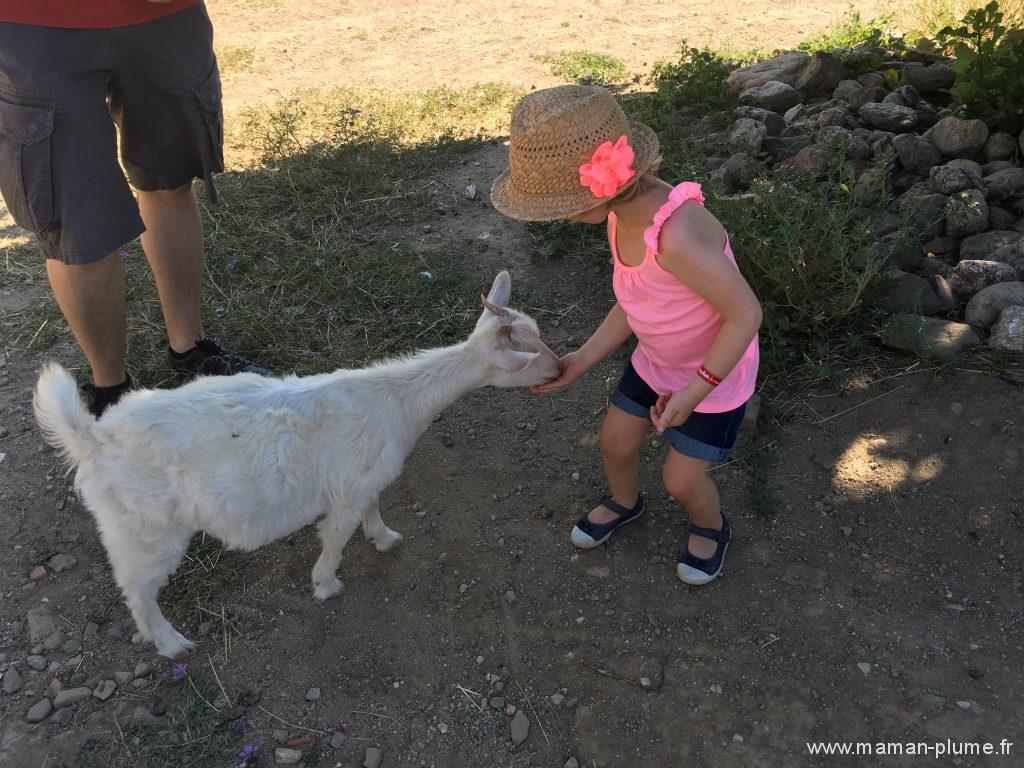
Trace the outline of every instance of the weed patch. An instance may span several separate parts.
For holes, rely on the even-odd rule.
[[[603,54],[581,50],[565,51],[540,57],[541,61],[549,64],[551,72],[554,76],[570,82],[592,84],[607,84],[626,81],[629,77],[629,73],[624,63],[617,58]]]
[[[252,47],[216,44],[215,49],[219,70],[224,74],[248,71],[254,67],[256,62],[256,52]]]

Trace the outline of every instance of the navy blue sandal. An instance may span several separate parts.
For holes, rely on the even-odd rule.
[[[677,575],[679,579],[688,584],[695,585],[703,585],[715,579],[721,571],[724,565],[726,552],[731,540],[731,527],[723,514],[723,524],[720,530],[711,529],[691,524],[688,532],[717,542],[717,547],[713,557],[706,559],[700,559],[691,554],[687,548],[677,563]]]
[[[620,516],[616,519],[604,524],[593,523],[589,519],[589,512],[580,518],[572,530],[570,536],[572,543],[577,547],[583,549],[590,549],[598,546],[606,541],[616,529],[640,516],[644,512],[645,504],[643,496],[639,495],[635,506],[631,509],[627,508],[613,500],[611,495],[604,495],[599,504]]]

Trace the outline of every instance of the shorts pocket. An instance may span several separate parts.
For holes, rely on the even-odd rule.
[[[219,172],[223,170],[223,123],[224,125],[221,81],[218,68],[215,63],[207,79],[194,89],[194,94],[200,106],[209,136],[208,149],[203,158],[204,166],[207,176],[214,172]]]
[[[46,231],[54,222],[53,183],[51,162],[52,136],[55,109],[53,105],[23,104],[10,101],[6,95],[0,95],[0,191],[13,218],[18,225],[34,233]]]

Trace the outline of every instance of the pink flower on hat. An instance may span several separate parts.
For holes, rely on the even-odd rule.
[[[631,167],[635,158],[634,150],[627,142],[627,137],[622,134],[613,146],[612,141],[607,141],[596,149],[590,162],[582,164],[579,169],[581,185],[590,189],[591,193],[598,198],[607,198],[613,195],[628,181],[634,177],[635,173]]]

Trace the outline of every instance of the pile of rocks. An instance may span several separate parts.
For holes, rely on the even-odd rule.
[[[873,218],[879,246],[889,257],[893,272],[882,306],[897,317],[883,338],[887,344],[925,355],[950,355],[962,347],[986,342],[994,347],[1024,352],[1024,136],[992,131],[983,122],[955,116],[948,90],[957,80],[949,60],[924,51],[895,54],[862,52],[882,62],[879,68],[851,78],[842,62],[828,53],[791,52],[731,73],[729,83],[741,101],[727,139],[729,155],[710,159],[714,176],[729,192],[743,189],[751,180],[783,165],[812,170],[825,165],[837,151],[842,152],[858,179],[857,186],[865,205],[878,205],[871,192],[886,186],[894,197],[886,214]],[[890,168],[885,179],[876,178],[884,166]]]

